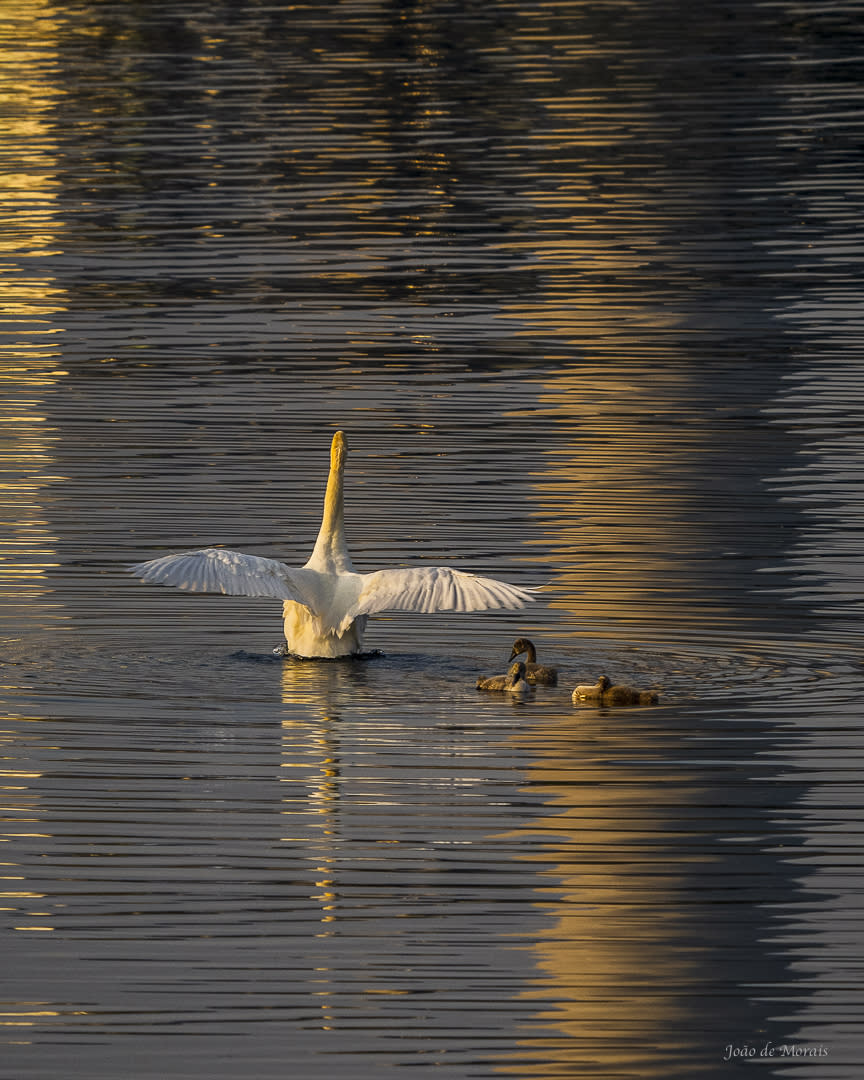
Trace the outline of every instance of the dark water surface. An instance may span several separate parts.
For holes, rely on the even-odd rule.
[[[3,686],[1,1080],[256,1080],[381,1077],[720,1078],[746,1071],[798,1080],[857,1078],[864,1062],[862,873],[864,414],[862,272],[864,21],[860,3],[381,2],[264,3],[7,0],[0,8],[0,188],[2,497],[0,671]],[[445,563],[542,588],[542,601],[526,612],[373,618],[366,640],[382,657],[318,665],[278,659],[279,604],[142,586],[125,568],[162,553],[218,544],[300,565],[317,535],[330,436],[337,427],[349,433],[346,522],[357,569]],[[476,693],[475,677],[504,669],[512,640],[527,633],[562,680],[522,703]],[[624,711],[573,708],[570,689],[603,673],[663,690],[659,707]]]

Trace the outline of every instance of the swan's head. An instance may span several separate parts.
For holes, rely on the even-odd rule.
[[[532,644],[528,639],[522,638],[518,638],[514,643],[512,647],[511,654],[509,659],[512,660],[516,657],[528,651],[532,648]]]
[[[343,468],[348,449],[346,437],[342,431],[338,431],[334,434],[331,446],[331,468],[336,469],[341,469]]]

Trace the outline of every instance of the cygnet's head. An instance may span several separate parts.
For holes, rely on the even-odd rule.
[[[513,644],[511,652],[510,660],[528,651],[531,647],[531,642],[527,639],[520,637]]]

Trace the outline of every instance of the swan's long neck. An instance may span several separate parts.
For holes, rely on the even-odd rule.
[[[307,565],[316,569],[352,570],[345,538],[344,529],[343,482],[347,443],[344,435],[341,431],[335,433],[331,447],[331,461],[324,503],[322,522],[313,552]]]

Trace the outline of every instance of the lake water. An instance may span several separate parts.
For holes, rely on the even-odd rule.
[[[864,1061],[862,872],[864,416],[862,272],[864,22],[859,3],[472,2],[70,2],[6,0],[0,11],[3,510],[0,672],[2,676],[2,1080],[258,1080],[402,1077],[624,1080],[758,1075],[811,1080],[857,1079]],[[313,663],[279,659],[279,602],[194,594],[139,583],[127,566],[165,553],[217,545],[302,565],[317,535],[332,432],[348,433],[346,529],[357,569],[447,564],[542,590],[524,612],[372,618],[369,661]],[[524,702],[476,692],[476,676],[504,671],[512,639],[527,634],[562,677]],[[662,690],[656,708],[574,708],[570,689],[601,674]]]

